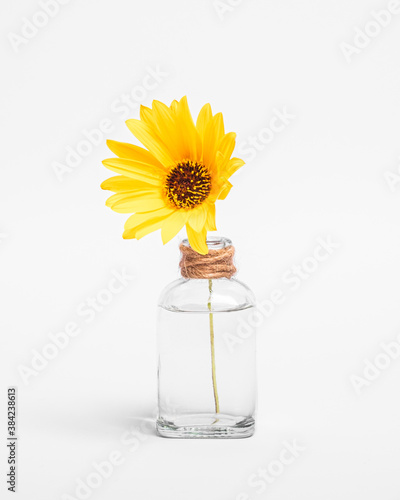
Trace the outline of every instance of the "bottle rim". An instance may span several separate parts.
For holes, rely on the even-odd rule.
[[[206,240],[206,244],[207,244],[209,250],[220,250],[228,247],[232,245],[232,241],[229,238],[217,236],[208,236]],[[182,242],[182,244],[188,247],[190,247],[190,245],[189,241],[186,237]]]

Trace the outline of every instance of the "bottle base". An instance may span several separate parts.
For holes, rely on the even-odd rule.
[[[247,438],[252,436],[255,431],[255,423],[254,418],[250,417],[242,418],[236,418],[220,414],[214,415],[211,414],[207,415],[187,415],[174,419],[174,423],[161,417],[157,418],[156,427],[157,433],[163,437],[171,438],[210,439],[228,439]]]

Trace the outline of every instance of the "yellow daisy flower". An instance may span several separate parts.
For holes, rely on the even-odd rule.
[[[134,238],[139,239],[148,234],[161,228],[162,240],[164,244],[171,240],[185,225],[191,247],[200,254],[208,254],[208,249],[206,243],[207,231],[215,231],[215,203],[217,199],[225,199],[233,185],[229,181],[230,176],[245,164],[240,158],[231,158],[235,145],[236,133],[225,133],[222,114],[218,113],[213,116],[210,104],[204,105],[198,116],[196,124],[194,124],[187,102],[187,97],[183,97],[179,102],[174,100],[170,107],[158,101],[153,101],[152,109],[141,105],[140,119],[129,119],[126,123],[130,130],[146,149],[134,145],[108,140],[107,144],[110,150],[119,157],[104,160],[103,164],[109,169],[121,175],[109,178],[101,184],[102,188],[116,193],[107,200],[106,205],[116,212],[123,213],[135,213],[126,220],[123,237],[127,239]]]

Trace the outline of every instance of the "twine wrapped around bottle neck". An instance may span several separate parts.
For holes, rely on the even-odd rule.
[[[232,245],[219,249],[210,249],[208,254],[202,255],[196,252],[190,247],[184,244],[180,244],[180,250],[182,254],[179,266],[183,278],[198,279],[207,279],[230,278],[237,272],[233,260],[235,249]]]

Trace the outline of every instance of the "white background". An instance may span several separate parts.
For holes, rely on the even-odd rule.
[[[387,0],[298,0],[225,2],[218,13],[214,0],[126,1],[70,0],[26,42],[13,47],[9,33],[21,36],[25,18],[43,22],[38,1],[3,1],[1,7],[1,180],[0,184],[1,400],[2,471],[6,470],[6,387],[14,384],[19,387],[19,477],[17,498],[31,500],[77,499],[76,485],[94,471],[92,463],[107,460],[111,452],[120,451],[123,462],[89,497],[94,499],[187,500],[284,500],[398,500],[400,496],[400,447],[399,360],[392,360],[357,392],[351,376],[364,377],[365,361],[386,363],[381,344],[395,341],[400,331],[399,305],[400,187],[398,183],[400,104],[400,13],[347,61],[340,44],[352,43],[357,30],[374,19],[372,12],[388,8]],[[98,185],[111,174],[100,163],[110,155],[104,139],[136,142],[124,124],[126,117],[115,109],[123,95],[142,87],[150,67],[164,75],[153,90],[146,90],[138,102],[149,105],[154,98],[168,103],[187,94],[194,115],[206,101],[224,114],[226,129],[238,132],[238,146],[249,149],[249,137],[264,133],[277,109],[296,116],[255,154],[242,154],[248,163],[232,180],[235,185],[226,201],[217,203],[218,234],[230,237],[236,245],[240,279],[249,284],[261,302],[275,289],[281,289],[286,299],[260,327],[258,337],[259,405],[256,436],[246,440],[220,441],[167,440],[155,436],[152,430],[156,401],[155,307],[160,290],[177,276],[179,237],[163,248],[158,232],[138,241],[121,239],[125,217],[105,207],[107,195]],[[81,332],[25,385],[17,367],[31,367],[34,350],[41,352],[52,334],[62,331],[69,322],[77,322]],[[329,237],[339,246],[294,291],[281,277],[313,254],[318,239]],[[54,172],[55,161],[65,165],[67,146],[75,150],[85,138],[82,131],[96,129],[105,118],[114,126],[77,166],[60,177]],[[106,288],[113,273],[125,270],[133,279],[89,322],[77,314],[80,305]],[[249,480],[278,458],[285,442],[296,440],[304,449],[266,488],[250,486]],[[10,497],[3,472],[0,487],[0,498]],[[133,430],[138,433],[129,446],[120,437]],[[138,107],[129,111],[129,118],[138,118]]]

